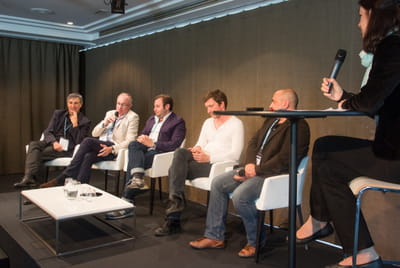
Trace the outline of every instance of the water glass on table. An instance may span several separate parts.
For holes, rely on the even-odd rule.
[[[80,184],[80,182],[75,180],[71,178],[67,178],[65,179],[64,190],[64,194],[66,198],[70,200],[74,200],[77,198]]]

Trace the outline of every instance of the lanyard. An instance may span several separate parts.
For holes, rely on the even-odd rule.
[[[257,154],[260,155],[262,155],[262,151],[268,139],[268,138],[270,135],[276,124],[279,122],[280,118],[276,118],[271,125],[265,135],[263,141]]]
[[[67,125],[67,120],[68,122],[67,117],[65,117],[64,124],[64,138],[66,138],[66,132],[67,132],[70,127],[71,129],[72,123]]]

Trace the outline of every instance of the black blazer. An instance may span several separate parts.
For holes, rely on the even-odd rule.
[[[355,95],[344,93],[344,98],[348,99],[343,104],[343,108],[353,110],[365,112],[372,116],[379,115],[379,119],[377,124],[373,146],[374,153],[379,157],[387,159],[400,159],[400,33],[397,32],[384,38],[378,46],[374,55],[372,66],[367,84],[361,88],[361,92]]]
[[[263,149],[263,156],[261,160],[260,166],[256,166],[256,174],[259,176],[263,176],[267,177],[287,173],[289,172],[290,146],[290,123],[288,119],[285,122],[277,126],[274,131],[270,135],[267,143]],[[245,158],[245,164],[252,163],[256,164],[256,156],[263,140],[265,134],[271,125],[275,118],[267,118],[264,122],[262,126],[250,140],[248,146]],[[309,126],[305,120],[301,118],[298,122],[297,149],[297,163],[299,163],[302,158],[307,155],[309,146],[310,136]]]
[[[44,139],[49,145],[56,141],[58,142],[61,139],[59,138],[64,136],[64,132],[65,120],[67,120],[67,126],[72,124],[69,119],[67,110],[55,110],[47,128],[44,132]],[[90,125],[91,121],[82,113],[80,111],[78,114],[78,127],[69,127],[66,133],[66,138],[69,140],[68,151],[72,152],[77,144],[81,143],[83,139],[89,135]]]

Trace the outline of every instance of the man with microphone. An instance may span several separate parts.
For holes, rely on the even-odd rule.
[[[64,184],[64,178],[71,177],[83,183],[88,183],[92,164],[99,161],[111,160],[115,158],[121,149],[126,149],[131,141],[135,139],[138,132],[139,116],[131,110],[132,104],[132,97],[127,93],[120,93],[117,98],[116,109],[107,112],[105,118],[93,129],[92,134],[93,138],[85,138],[81,144],[78,151],[69,165],[57,178],[53,179],[39,186],[42,188],[51,187]]]
[[[148,189],[144,182],[144,176],[145,170],[151,167],[153,162],[154,156],[161,153],[173,151],[181,146],[186,134],[186,130],[185,121],[173,111],[173,100],[171,96],[164,94],[160,94],[153,98],[153,107],[154,115],[150,116],[146,123],[144,128],[138,138],[129,144],[128,162],[126,176],[126,185],[122,199],[133,203],[134,197]],[[131,210],[121,210],[107,213],[106,219],[120,219],[132,216],[133,214]]]

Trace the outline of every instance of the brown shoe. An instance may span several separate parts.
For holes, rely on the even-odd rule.
[[[254,257],[255,255],[256,248],[248,244],[238,253],[239,258],[240,257],[245,258]]]
[[[58,183],[56,179],[53,179],[51,180],[46,183],[41,184],[39,187],[40,188],[46,188],[58,186]]]
[[[189,242],[189,243],[192,248],[199,249],[209,249],[207,248],[213,249],[217,249],[224,248],[225,246],[225,242],[220,240],[216,240],[204,237],[203,237],[193,241]]]

